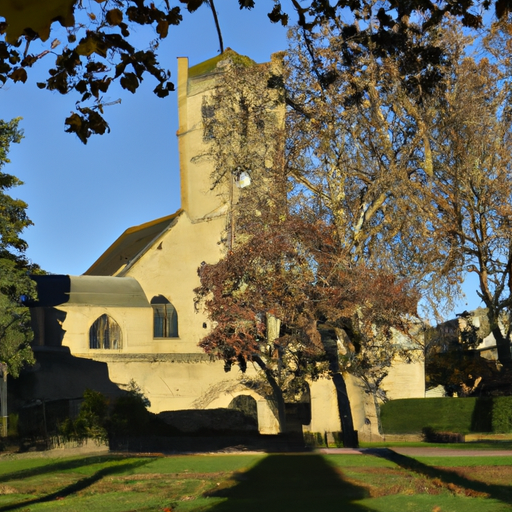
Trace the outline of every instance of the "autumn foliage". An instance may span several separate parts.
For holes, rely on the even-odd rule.
[[[312,222],[290,214],[285,220],[260,225],[245,242],[237,245],[218,263],[211,265],[204,264],[199,270],[201,285],[196,291],[198,300],[202,303],[215,328],[199,343],[204,350],[224,359],[227,369],[237,362],[243,368],[247,361],[264,358],[268,364],[277,359],[287,362],[287,367],[297,376],[317,377],[321,370],[328,371],[320,362],[326,361],[326,338],[333,337],[343,345],[345,368],[356,372],[373,371],[367,357],[371,345],[374,357],[381,351],[381,365],[387,366],[388,361],[384,354],[397,354],[392,348],[394,333],[408,331],[410,318],[414,315],[418,297],[405,280],[401,280],[390,274],[367,266],[348,262],[339,251],[335,229],[322,221]],[[267,332],[267,319],[269,315],[281,320],[281,331],[278,338],[269,343]]]

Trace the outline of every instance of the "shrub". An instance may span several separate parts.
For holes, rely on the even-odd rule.
[[[389,401],[381,406],[380,416],[382,428],[385,434],[406,434],[421,433],[427,426],[431,431],[442,432],[450,432],[464,434],[471,432],[489,432],[493,429],[492,424],[492,400],[487,398],[434,398],[404,399]]]
[[[87,439],[92,439],[105,443],[110,436],[127,436],[158,435],[167,434],[170,429],[153,414],[146,409],[150,404],[149,400],[145,397],[133,379],[129,384],[127,391],[110,405],[108,400],[102,393],[88,389],[84,393],[84,398],[78,416],[74,421],[68,418],[61,423],[59,430],[60,434],[67,440],[82,442]]]
[[[339,448],[343,447],[344,446],[342,432],[333,432],[333,437],[335,442],[335,446]]]
[[[15,413],[10,413],[8,416],[8,436],[13,437],[15,437],[19,435],[18,427],[19,421],[19,415]]]
[[[75,420],[66,419],[61,425],[60,430],[61,435],[66,439],[82,442],[87,439],[93,439],[99,442],[105,442],[108,437],[106,427],[108,408],[108,400],[102,393],[88,389],[84,391],[84,398],[80,408],[79,414]]]
[[[471,432],[488,432],[505,433],[512,432],[512,396],[503,396],[488,398],[439,398],[417,399],[404,399],[387,402],[381,406],[381,422],[384,434],[401,434],[425,432],[430,433],[451,433],[465,434]]]
[[[147,409],[150,405],[149,401],[143,394],[135,382],[131,379],[126,394],[116,399],[113,406],[111,416],[109,423],[109,434],[119,436],[138,436],[146,433],[153,416]]]
[[[471,432],[472,414],[476,399],[432,398],[427,399],[403,399],[390,401],[382,405],[380,415],[382,428],[385,434],[397,434],[420,433],[426,426],[438,431]]]
[[[422,433],[423,433],[423,437],[426,442],[439,443],[461,443],[465,442],[465,438],[463,434],[448,432],[440,432],[435,430],[430,427],[424,427]]]
[[[512,396],[505,396],[501,397],[493,397],[492,416],[492,431],[498,433],[505,433],[512,432]]]
[[[304,432],[304,440],[305,446],[310,447],[326,447],[326,441],[324,435],[318,432]]]

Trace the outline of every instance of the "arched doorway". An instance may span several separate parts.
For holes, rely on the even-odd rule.
[[[257,402],[252,396],[248,395],[238,395],[232,400],[228,406],[228,409],[237,410],[244,414],[245,417],[248,424],[253,426],[258,427],[258,419]]]

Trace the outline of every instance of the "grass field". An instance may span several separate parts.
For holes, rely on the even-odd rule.
[[[380,512],[497,512],[512,511],[512,457],[407,457],[385,449],[366,455],[328,454],[276,454],[149,456],[117,456],[111,455],[61,459],[0,459],[0,511],[60,511],[73,512],[106,511],[110,512],[141,511],[183,512],[194,511],[229,512],[335,512],[375,511]]]

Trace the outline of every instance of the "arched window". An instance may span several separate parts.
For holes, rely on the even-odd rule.
[[[153,308],[154,326],[154,338],[167,338],[178,337],[178,316],[175,308],[168,299],[161,295],[157,295],[150,301]]]
[[[120,326],[113,318],[106,314],[102,314],[92,325],[89,332],[90,344],[90,349],[122,349],[122,332]]]

